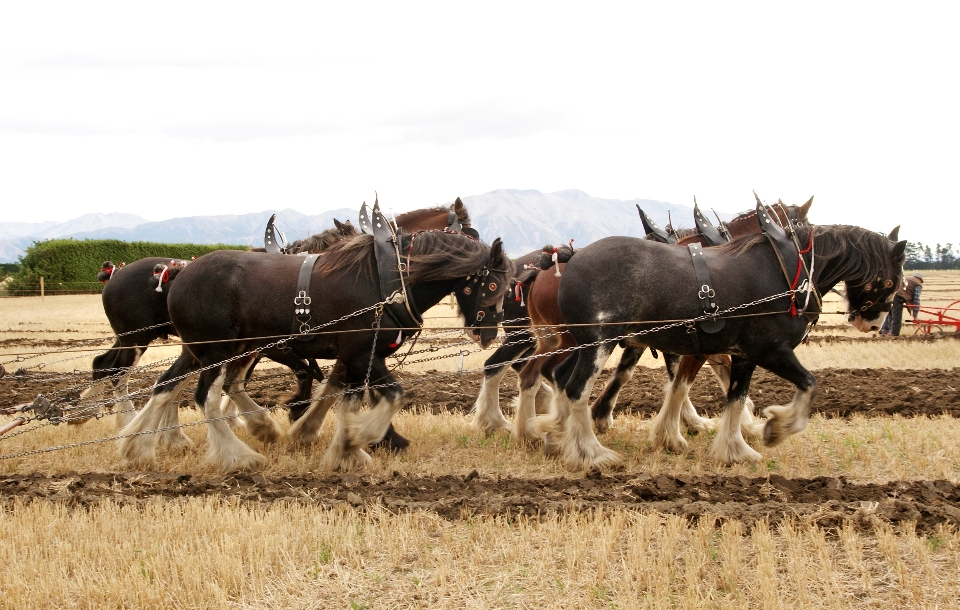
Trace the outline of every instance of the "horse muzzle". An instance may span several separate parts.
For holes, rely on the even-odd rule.
[[[885,314],[880,315],[876,320],[866,320],[857,314],[852,314],[848,320],[853,327],[863,332],[879,331],[881,328],[886,316]]]

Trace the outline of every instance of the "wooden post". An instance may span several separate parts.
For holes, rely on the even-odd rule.
[[[40,291],[41,301],[45,300],[44,299],[44,279],[42,275],[40,278]]]

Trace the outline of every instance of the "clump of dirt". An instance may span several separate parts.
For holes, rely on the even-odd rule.
[[[468,474],[425,477],[394,472],[391,477],[345,474],[308,478],[268,478],[260,474],[205,478],[188,475],[145,473],[93,473],[56,475],[14,475],[0,480],[0,506],[10,506],[15,499],[56,501],[75,507],[87,507],[108,499],[121,504],[138,504],[151,499],[214,496],[224,501],[263,505],[278,502],[297,502],[331,507],[344,504],[361,508],[378,503],[395,512],[420,510],[432,512],[453,521],[477,515],[540,518],[571,510],[612,509],[638,510],[680,515],[693,519],[712,518],[741,520],[747,527],[764,518],[774,525],[786,518],[799,518],[827,527],[837,527],[848,521],[867,529],[875,518],[896,525],[915,522],[918,533],[932,533],[939,524],[960,525],[960,488],[948,481],[901,481],[882,484],[853,484],[842,478],[788,479],[774,474],[765,479],[716,475],[675,476],[640,473],[535,479],[481,476],[474,471]]]

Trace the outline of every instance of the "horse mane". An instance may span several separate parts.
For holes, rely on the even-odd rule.
[[[810,231],[814,231],[814,252],[818,258],[826,260],[839,260],[839,265],[831,270],[831,277],[823,278],[826,283],[833,284],[840,278],[854,285],[869,283],[879,277],[889,278],[888,260],[890,243],[886,236],[853,225],[816,225],[795,228],[797,239],[803,249],[809,243]],[[769,242],[764,234],[744,236],[720,247],[720,252],[738,256],[759,244]]]
[[[420,221],[425,217],[441,213],[448,214],[451,208],[440,206],[435,206],[422,209],[415,210],[399,214],[396,218],[397,223],[401,225],[412,225]],[[471,226],[471,221],[467,209],[465,205],[461,205],[456,211],[457,217],[462,226]]]
[[[335,227],[323,231],[309,237],[293,241],[287,247],[287,254],[298,254],[303,252],[312,253],[319,253],[327,251],[333,245],[345,239],[349,239],[355,236],[359,233],[349,220],[342,224],[343,229]]]
[[[489,248],[477,240],[461,234],[435,230],[403,235],[399,249],[404,263],[408,263],[408,278],[411,283],[466,277],[478,271],[485,263],[489,263]],[[374,240],[373,235],[361,234],[334,244],[316,264],[323,273],[338,271],[361,274],[373,279],[376,261],[373,248]],[[506,270],[512,275],[513,269]],[[512,267],[512,261],[507,263]]]

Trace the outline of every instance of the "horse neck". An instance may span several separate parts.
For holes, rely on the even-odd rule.
[[[736,218],[726,223],[726,225],[731,235],[731,239],[736,239],[748,235],[753,235],[761,233],[761,228],[755,211]],[[782,226],[786,226],[789,221],[788,214],[783,206],[769,206],[765,206],[768,213],[775,217],[778,223]]]
[[[411,233],[419,231],[438,230],[444,230],[447,226],[447,220],[449,211],[444,209],[437,210],[418,210],[402,214],[395,219],[397,224],[405,233]]]
[[[838,284],[856,279],[855,274],[863,275],[863,272],[855,273],[853,272],[863,266],[863,255],[854,248],[848,248],[846,255],[835,254],[842,246],[841,241],[843,237],[836,235],[828,229],[815,227],[811,227],[810,231],[814,233],[813,246],[815,258],[814,263],[813,284],[822,295],[833,288]],[[806,248],[810,239],[800,240],[801,249]],[[850,259],[856,256],[856,260]]]
[[[438,304],[442,299],[451,294],[460,278],[453,279],[426,281],[417,283],[408,287],[408,291],[416,306],[420,312],[424,312],[428,309]]]

